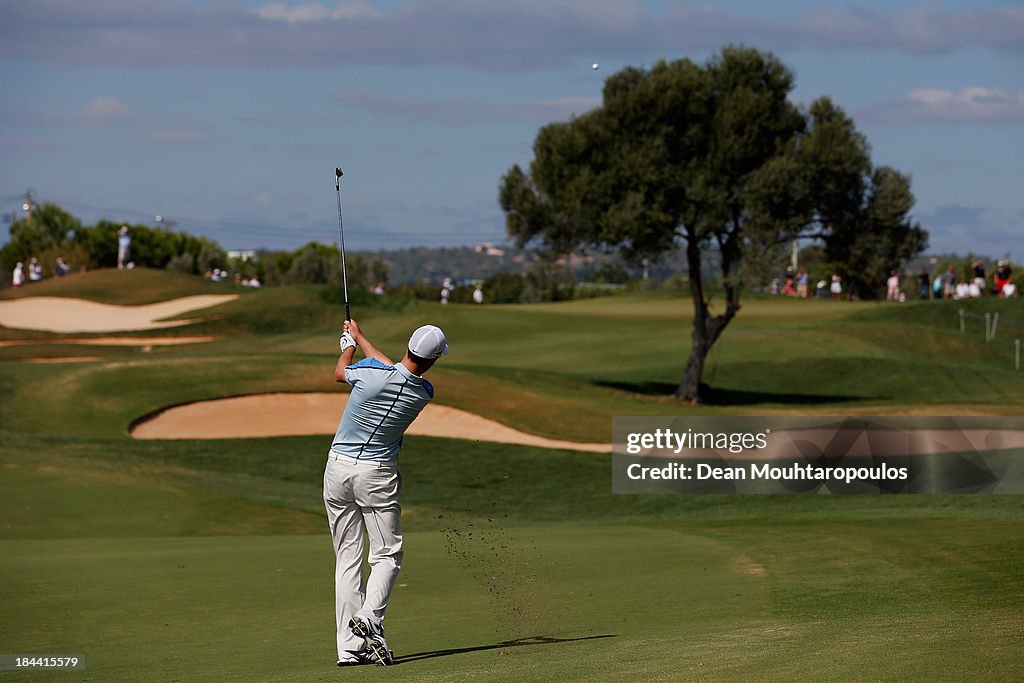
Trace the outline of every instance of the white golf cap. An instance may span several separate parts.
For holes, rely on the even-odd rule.
[[[408,345],[408,351],[419,358],[428,359],[435,359],[443,355],[448,354],[449,350],[444,333],[441,329],[433,325],[425,325],[416,329],[411,336]]]

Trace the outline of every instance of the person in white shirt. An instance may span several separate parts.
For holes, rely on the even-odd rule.
[[[887,280],[887,301],[898,301],[900,280],[897,271],[893,269],[890,276]]]
[[[24,284],[25,276],[22,262],[17,262],[16,266],[13,272],[12,281],[12,286],[15,288],[20,288]]]

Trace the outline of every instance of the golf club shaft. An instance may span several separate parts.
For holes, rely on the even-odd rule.
[[[340,179],[343,174],[340,168],[336,168],[336,188],[340,242],[341,264],[343,283],[345,310],[345,321],[351,320],[349,298],[347,288],[347,276],[343,222],[342,207],[340,193]]]

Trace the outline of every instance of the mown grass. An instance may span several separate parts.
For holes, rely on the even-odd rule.
[[[1024,503],[1020,496],[612,496],[608,456],[410,436],[401,454],[406,556],[386,626],[401,663],[395,671],[337,671],[333,666],[333,561],[319,494],[328,437],[141,442],[126,435],[131,421],[166,404],[263,391],[338,390],[331,377],[340,311],[336,291],[303,287],[249,292],[205,322],[176,331],[218,335],[212,344],[144,350],[53,346],[8,347],[0,357],[0,620],[0,652],[83,652],[91,680],[328,680],[340,675],[415,680],[747,680],[751,679],[1018,680],[1024,675],[1020,610],[1024,600]],[[432,320],[448,331],[453,351],[433,372],[439,402],[471,410],[528,431],[581,440],[606,439],[611,415],[791,412],[885,413],[911,410],[1021,414],[1024,384],[979,336],[959,338],[956,308],[939,302],[898,306],[751,299],[708,366],[717,403],[693,408],[669,399],[688,349],[688,301],[679,294],[662,293],[529,307],[445,306],[366,297],[353,312],[386,352],[397,354],[412,326]],[[13,347],[25,354],[103,355],[100,362],[37,365],[16,362]],[[154,300],[188,286],[146,273]],[[984,302],[1010,319],[1016,302]]]

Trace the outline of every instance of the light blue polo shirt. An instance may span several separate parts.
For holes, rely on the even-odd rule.
[[[332,444],[332,451],[349,457],[372,460],[396,460],[405,431],[434,396],[434,391],[430,382],[414,374],[401,363],[387,365],[377,360],[368,358],[345,368],[346,381],[351,385],[350,396]]]

